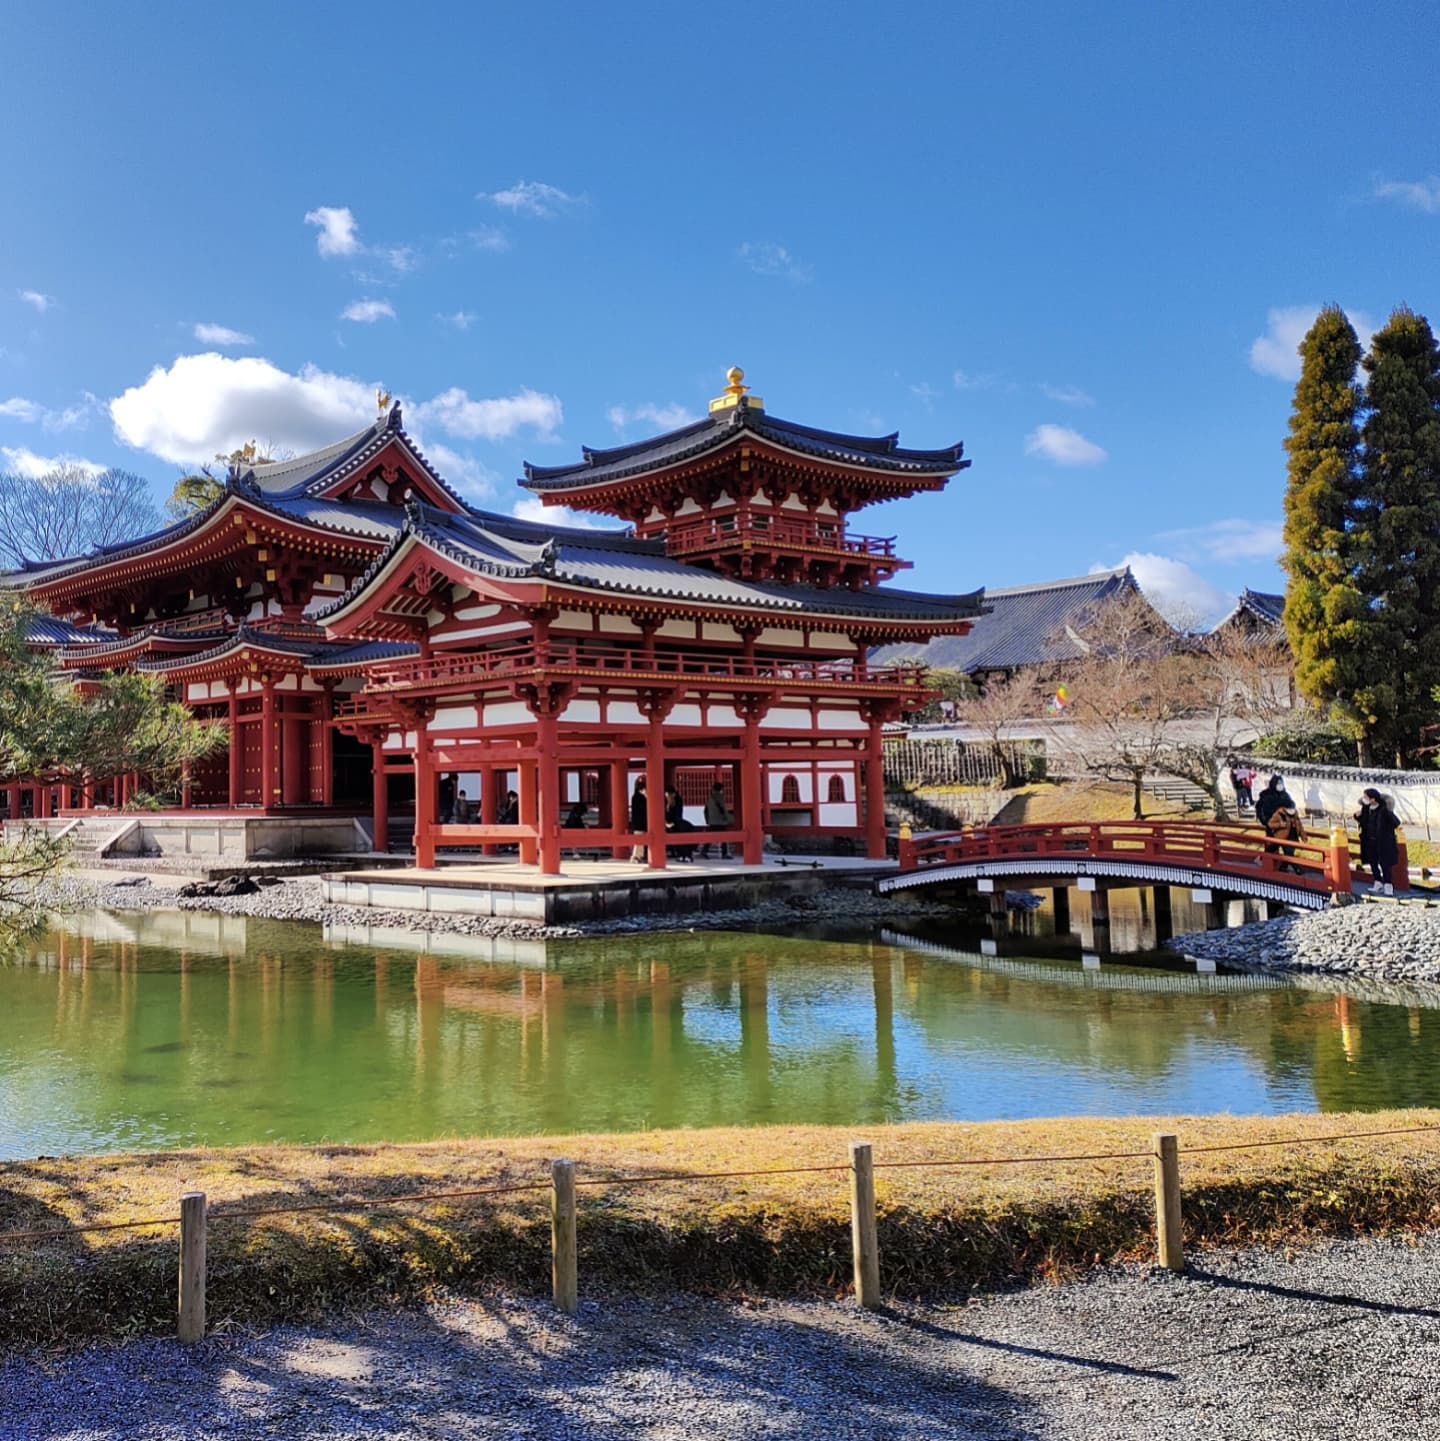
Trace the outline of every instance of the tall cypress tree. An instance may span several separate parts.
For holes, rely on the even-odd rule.
[[[1371,672],[1367,682],[1357,689],[1356,700],[1378,720],[1372,730],[1397,765],[1411,758],[1422,741],[1421,729],[1434,715],[1433,691],[1440,682],[1440,407],[1440,349],[1426,319],[1401,306],[1374,338],[1363,363],[1367,375],[1359,516],[1356,532],[1356,581],[1370,603],[1361,648]]]
[[[1340,307],[1331,304],[1322,310],[1300,346],[1302,372],[1295,393],[1286,446],[1289,455],[1282,562],[1288,572],[1284,621],[1296,667],[1297,688],[1310,700],[1334,706],[1352,721],[1364,744],[1373,712],[1356,704],[1356,697],[1372,679],[1359,643],[1366,628],[1367,605],[1355,582],[1352,532],[1359,514],[1360,488],[1358,414],[1362,395],[1356,380],[1362,352],[1354,328]]]

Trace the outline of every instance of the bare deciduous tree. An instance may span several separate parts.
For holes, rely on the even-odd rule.
[[[146,479],[132,473],[113,469],[96,473],[82,466],[65,465],[38,477],[0,473],[0,565],[16,569],[25,563],[83,555],[94,548],[142,535],[158,527],[159,519]]]
[[[1032,671],[1018,671],[1007,678],[989,680],[982,690],[954,700],[954,719],[979,729],[984,736],[999,773],[1002,787],[1010,789],[1021,783],[1014,742],[1010,738],[1011,728],[1021,722],[1033,720],[1042,713],[1046,699],[1046,691],[1038,675]]]

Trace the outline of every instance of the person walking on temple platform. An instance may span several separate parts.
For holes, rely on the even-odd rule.
[[[645,777],[641,777],[636,782],[631,796],[629,810],[629,823],[631,832],[642,837],[648,833],[648,806]],[[636,845],[632,852],[632,860],[642,863],[648,862],[648,846],[643,842]]]
[[[1355,817],[1360,829],[1360,858],[1362,866],[1369,865],[1372,876],[1371,893],[1393,894],[1392,869],[1398,862],[1397,832],[1400,824],[1385,797],[1375,788],[1367,788],[1362,792],[1361,808]]]
[[[729,829],[732,820],[725,801],[723,784],[716,780],[705,802],[704,815],[705,825],[708,830],[723,831]],[[728,859],[729,855],[728,843],[722,842],[718,846],[720,859]],[[711,848],[708,844],[700,846],[700,854],[702,858],[708,857]]]

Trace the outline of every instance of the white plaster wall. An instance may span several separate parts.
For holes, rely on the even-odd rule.
[[[758,638],[758,643],[764,645],[783,645],[800,647],[804,642],[804,636],[802,630],[773,627],[766,627],[761,632]]]
[[[668,726],[687,726],[696,727],[704,724],[701,706],[693,704],[677,704],[672,710],[665,723]]]
[[[577,699],[569,702],[562,714],[566,721],[581,723],[598,723],[600,719],[600,704],[598,700],[590,699]]]
[[[868,725],[856,711],[834,709],[821,709],[818,713],[818,722],[820,730],[845,731],[868,731]]]
[[[641,633],[639,625],[628,616],[603,614],[599,617],[601,633],[637,636]]]
[[[776,707],[771,709],[761,722],[761,730],[800,729],[809,729],[811,722],[810,712],[807,710]]]
[[[822,802],[818,808],[817,823],[824,826],[858,827],[858,807],[852,803],[843,804]]]
[[[461,706],[440,707],[426,725],[429,733],[446,730],[456,730],[476,727],[480,724],[478,706]]]
[[[489,726],[502,726],[522,724],[534,718],[523,702],[516,701],[488,702],[484,707],[484,725]]]

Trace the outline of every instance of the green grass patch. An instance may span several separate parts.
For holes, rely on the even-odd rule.
[[[579,1249],[581,1292],[840,1296],[850,1287],[848,1184],[846,1172],[668,1181],[690,1171],[737,1171],[846,1162],[848,1140],[860,1134],[875,1147],[883,1286],[897,1297],[939,1297],[1075,1275],[1098,1263],[1153,1254],[1149,1159],[891,1170],[883,1161],[1028,1157],[1147,1149],[1154,1129],[1175,1129],[1181,1139],[1186,1231],[1191,1246],[1302,1242],[1313,1238],[1440,1225],[1440,1133],[1186,1156],[1186,1147],[1440,1124],[1440,1111],[1405,1111],[1364,1115],[1048,1121],[860,1128],[784,1127],[396,1145],[245,1148],[0,1164],[0,1231],[54,1228],[176,1214],[182,1190],[204,1189],[216,1212],[545,1180],[552,1157],[572,1156],[582,1182],[644,1173],[657,1184],[580,1189]],[[209,1234],[209,1308],[212,1327],[314,1319],[337,1311],[499,1289],[545,1295],[549,1272],[548,1190],[530,1193],[354,1211],[212,1221]],[[173,1328],[178,1236],[170,1228],[79,1234],[48,1241],[0,1244],[0,1343],[31,1346]]]

